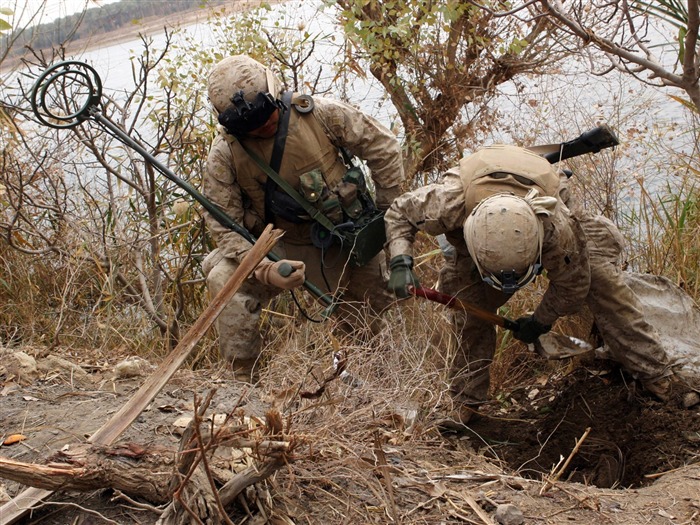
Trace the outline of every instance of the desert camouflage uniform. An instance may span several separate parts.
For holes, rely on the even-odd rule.
[[[335,100],[318,97],[312,112],[303,114],[292,109],[284,153],[278,174],[298,190],[300,175],[320,168],[331,191],[347,171],[337,148],[343,146],[367,163],[375,186],[377,207],[385,210],[400,192],[399,186],[403,179],[403,169],[399,144],[394,135],[375,120],[349,105]],[[333,293],[342,289],[345,310],[362,316],[362,310],[355,302],[370,306],[373,314],[379,313],[394,300],[386,288],[386,266],[384,254],[380,254],[362,268],[351,267],[336,246],[323,252],[312,245],[310,237],[311,220],[298,224],[274,216],[275,227],[286,231],[274,252],[282,258],[304,261],[307,279],[324,292]],[[265,227],[264,190],[267,176],[243,149],[236,139],[221,128],[211,147],[203,183],[203,194],[257,237]],[[234,297],[217,321],[221,355],[242,370],[249,371],[260,352],[261,340],[259,321],[262,307],[282,290],[264,285],[251,277]],[[250,243],[234,232],[222,226],[208,214],[204,216],[218,246],[205,260],[203,265],[210,295],[216,295],[251,247]],[[274,139],[244,139],[245,146],[263,159],[270,159]]]
[[[590,305],[605,341],[613,355],[627,370],[643,379],[656,379],[668,373],[668,359],[653,330],[642,318],[636,297],[624,283],[617,262],[621,248],[621,236],[611,223],[602,217],[585,216],[580,220],[560,199],[552,215],[543,219],[544,229],[542,264],[547,273],[549,285],[534,313],[535,319],[544,325],[551,325],[560,317],[576,313],[586,301]],[[386,214],[385,219],[390,256],[413,255],[412,248],[416,233],[420,230],[432,235],[444,234],[454,249],[446,253],[446,262],[440,273],[440,290],[493,313],[511,297],[491,287],[483,281],[468,251],[461,227],[477,202],[467,203],[465,183],[470,175],[455,167],[447,172],[440,183],[431,184],[403,195],[396,199]],[[456,400],[465,404],[478,404],[486,401],[489,387],[489,369],[496,347],[496,328],[491,324],[460,312],[450,311],[454,327],[461,342],[450,371],[451,391]],[[515,194],[522,195],[524,189],[512,180]]]
[[[595,324],[611,357],[630,373],[647,385],[672,374],[672,362],[663,346],[655,329],[645,319],[642,306],[637,296],[626,283],[621,266],[621,257],[624,244],[624,238],[615,224],[604,216],[588,213],[570,197],[567,182],[564,178],[560,187],[560,196],[578,218],[585,234],[591,277],[590,290],[585,300],[594,316]]]

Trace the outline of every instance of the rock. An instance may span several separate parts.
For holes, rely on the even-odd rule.
[[[3,356],[3,362],[0,368],[4,368],[4,375],[15,378],[17,383],[24,385],[31,384],[38,375],[37,364],[35,359],[31,356],[21,351],[16,351]]]
[[[494,517],[497,522],[502,525],[522,525],[524,522],[524,516],[521,510],[516,506],[512,504],[501,504],[497,506]]]
[[[54,355],[50,355],[45,358],[38,361],[37,366],[38,370],[46,376],[60,376],[63,380],[81,385],[86,385],[91,383],[90,375],[78,365],[71,362],[66,359]]]
[[[123,379],[145,375],[150,369],[150,364],[144,359],[137,357],[133,357],[124,360],[117,364],[114,369],[114,379]]]
[[[694,391],[686,393],[683,397],[682,402],[683,407],[687,409],[691,408],[700,403],[700,394]]]
[[[0,484],[0,504],[3,504],[10,501],[11,499],[6,489],[4,484]]]

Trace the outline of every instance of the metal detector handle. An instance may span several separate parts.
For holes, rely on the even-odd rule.
[[[278,269],[278,274],[283,277],[287,277],[291,275],[295,270],[291,265],[291,264],[285,262],[280,265]]]

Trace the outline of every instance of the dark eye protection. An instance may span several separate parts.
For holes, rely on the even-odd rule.
[[[219,114],[218,119],[219,123],[231,134],[236,135],[244,135],[253,131],[263,126],[269,119],[275,110],[283,108],[282,103],[272,97],[271,93],[258,93],[255,99],[252,103],[246,101],[241,90],[232,97],[232,103],[226,110]]]

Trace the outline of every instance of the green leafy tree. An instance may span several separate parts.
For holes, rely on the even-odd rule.
[[[327,7],[338,10],[337,17],[347,40],[346,58],[352,70],[361,71],[368,69],[388,93],[406,135],[406,173],[441,171],[460,157],[465,146],[472,145],[477,132],[489,129],[494,122],[494,112],[488,103],[501,85],[523,75],[544,73],[569,53],[550,32],[546,23],[539,17],[497,14],[492,6],[501,6],[502,2],[486,2],[482,5],[458,0],[423,1],[369,0],[326,0]]]

